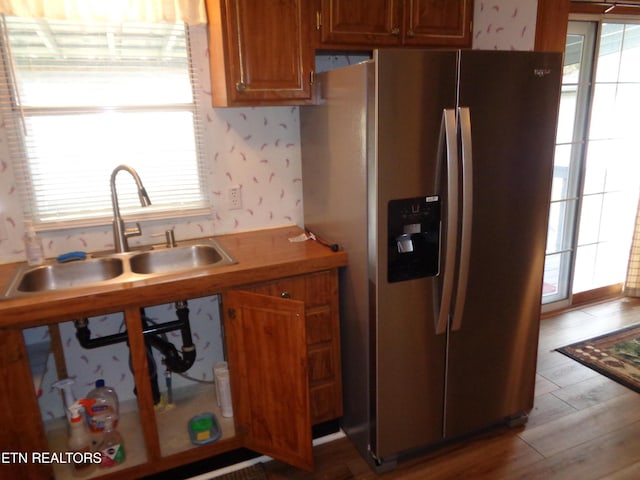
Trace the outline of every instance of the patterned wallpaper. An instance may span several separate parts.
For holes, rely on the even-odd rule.
[[[473,48],[489,50],[533,50],[535,35],[535,26],[537,11],[537,0],[475,0]]]
[[[179,219],[171,223],[143,223],[143,236],[130,243],[154,243],[151,234],[161,233],[169,226],[174,226],[177,239],[293,224],[303,224],[298,109],[294,107],[213,109],[209,107],[210,97],[206,57],[206,34],[203,29],[192,34],[196,67],[201,76],[205,131],[211,195],[215,214],[210,218]],[[537,0],[475,0],[473,47],[477,49],[502,49],[531,50],[533,46]],[[128,364],[128,351],[124,345],[88,350],[81,349],[75,338],[75,329],[71,321],[60,325],[69,375],[75,379],[74,392],[76,396],[87,394],[96,378],[105,378],[107,384],[115,387],[122,400],[133,399],[133,383]],[[211,366],[223,356],[217,296],[189,300],[193,337],[197,351],[196,364],[186,373],[193,379],[209,382],[212,378]],[[15,193],[15,180],[6,150],[6,142],[0,125],[0,221],[9,238],[0,241],[0,262],[23,261],[22,228],[22,215]],[[79,248],[91,251],[113,248],[111,227],[42,234],[48,257]],[[51,385],[56,380],[54,359],[50,358],[43,384],[43,393],[40,402],[43,419],[63,416],[61,400]],[[122,314],[114,314],[90,319],[90,328],[94,336],[104,336],[123,329]],[[229,211],[226,205],[225,192],[229,185],[242,185],[243,209]],[[161,305],[145,309],[148,316],[160,322],[176,319],[173,305]],[[362,60],[358,57],[328,56],[316,59],[319,69],[326,69]],[[46,327],[25,331],[28,343],[36,343],[49,337]],[[161,360],[156,354],[161,390],[165,390]],[[173,386],[189,385],[194,382],[174,375]],[[167,334],[179,350],[181,346],[179,334]]]

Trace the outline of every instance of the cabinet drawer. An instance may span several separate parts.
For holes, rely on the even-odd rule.
[[[245,290],[261,294],[273,296],[278,296],[304,302],[307,309],[312,307],[329,303],[331,299],[332,295],[338,295],[332,284],[331,272],[327,271],[323,271],[303,276],[280,279],[272,282],[268,282],[243,288]]]

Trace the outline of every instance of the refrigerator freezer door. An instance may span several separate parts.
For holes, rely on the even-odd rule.
[[[440,275],[389,283],[386,269],[389,254],[388,227],[389,202],[399,199],[440,195],[445,198],[438,181],[439,143],[443,109],[455,107],[456,52],[442,52],[387,50],[376,53],[377,104],[375,110],[370,112],[377,123],[373,132],[377,155],[369,159],[370,229],[376,234],[371,236],[369,249],[373,253],[370,268],[370,278],[373,324],[372,339],[375,345],[373,396],[375,429],[371,447],[373,454],[383,461],[399,452],[426,445],[441,440],[442,433],[446,335],[436,335],[435,327],[440,295]],[[446,207],[442,206],[442,219],[446,214]],[[440,259],[444,255],[441,242]]]
[[[529,411],[533,402],[541,292],[561,71],[561,55],[527,52],[461,51],[459,106],[469,108],[474,163],[472,237],[469,255],[468,283],[461,328],[451,332],[448,362],[445,432],[447,436],[456,436]]]

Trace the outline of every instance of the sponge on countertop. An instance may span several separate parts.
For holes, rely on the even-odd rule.
[[[62,254],[57,257],[57,262],[62,263],[78,260],[85,260],[87,256],[86,252],[78,251],[72,251],[74,252],[70,252]]]

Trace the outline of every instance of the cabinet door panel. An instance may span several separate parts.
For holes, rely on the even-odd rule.
[[[306,341],[309,354],[309,381],[312,421],[313,425],[342,416],[342,391],[339,324],[338,309],[338,286],[337,271],[322,271],[309,274],[281,279],[245,287],[243,290],[276,297],[287,298],[304,302],[306,322]],[[323,352],[319,356],[316,352]]]
[[[473,0],[405,0],[405,27],[403,31],[403,43],[407,45],[424,45],[469,46],[471,39],[471,20],[473,13]]]
[[[313,466],[306,338],[303,302],[240,291],[228,291],[223,298],[225,316],[224,320],[236,420],[239,429],[246,432],[245,445],[249,448],[303,469],[311,470]]]
[[[330,307],[326,305],[323,306],[307,309],[306,317],[307,335],[307,341],[308,345],[311,345],[323,342],[333,342],[335,337],[334,330],[334,323],[332,317],[332,312]]]
[[[214,106],[300,104],[311,99],[311,76],[313,68],[313,53],[309,40],[310,14],[304,0],[208,0],[210,39],[212,90]]]
[[[335,376],[336,367],[334,364],[333,353],[330,345],[323,345],[317,348],[314,348],[309,351],[309,380],[311,384],[319,382],[323,382],[332,381]]]
[[[349,0],[322,0],[322,28],[321,43],[330,43],[372,45],[398,45],[400,37],[400,16],[401,0],[369,0],[365,2]]]
[[[317,385],[310,388],[311,412],[312,418],[322,421],[334,419],[340,417],[342,414],[342,408],[340,403],[336,403],[335,398],[341,396],[341,391],[336,383],[332,382]]]
[[[0,377],[3,387],[0,391],[0,410],[2,417],[2,429],[0,429],[0,452],[40,452],[48,450],[44,426],[40,420],[40,413],[29,366],[29,360],[22,333],[18,330],[8,329],[0,332]],[[16,461],[15,463],[6,463],[1,466],[0,478],[15,479],[53,478],[52,464],[42,463],[21,463]]]

